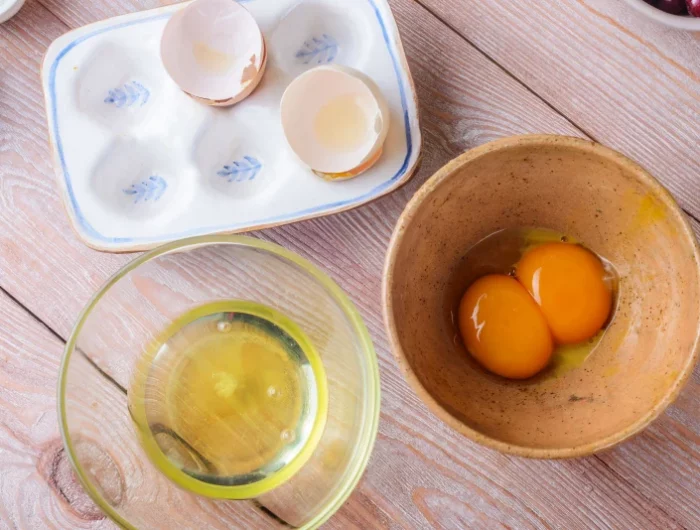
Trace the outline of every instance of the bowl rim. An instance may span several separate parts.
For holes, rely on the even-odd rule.
[[[639,433],[655,419],[675,400],[692,373],[700,355],[700,326],[696,331],[694,343],[685,363],[667,392],[645,415],[619,431],[594,442],[562,448],[544,448],[523,446],[507,443],[482,433],[466,425],[450,413],[425,388],[410,365],[403,350],[394,317],[394,301],[391,293],[394,281],[394,269],[398,252],[408,226],[425,200],[439,187],[467,164],[493,152],[526,146],[545,146],[557,145],[571,147],[606,158],[625,167],[678,218],[684,231],[677,237],[688,245],[696,264],[697,274],[700,279],[700,246],[686,216],[665,187],[640,165],[618,152],[601,144],[577,137],[545,134],[531,134],[513,136],[495,140],[469,150],[450,161],[426,181],[411,199],[402,213],[391,237],[384,268],[382,288],[383,314],[392,352],[406,380],[430,410],[453,429],[475,442],[501,452],[523,457],[541,459],[557,459],[587,456],[611,447]]]
[[[0,8],[0,24],[10,20],[12,18],[18,13],[23,6],[26,0],[9,0],[5,6]]]
[[[68,369],[78,336],[88,316],[106,292],[122,278],[143,264],[163,255],[210,245],[233,244],[265,251],[288,260],[299,266],[316,279],[336,301],[344,312],[360,343],[366,361],[369,378],[366,385],[367,396],[363,404],[367,417],[361,428],[353,458],[341,481],[343,485],[335,497],[326,502],[325,508],[311,520],[299,528],[305,530],[317,528],[329,519],[345,502],[355,489],[365,471],[376,441],[380,414],[381,394],[378,360],[369,332],[357,308],[341,288],[324,272],[308,260],[276,244],[248,236],[234,235],[205,235],[180,240],[163,245],[143,254],[122,267],[99,288],[81,311],[65,347],[60,366],[57,387],[57,404],[60,434],[68,457],[83,487],[92,499],[115,523],[129,530],[138,530],[114,509],[103,497],[87,476],[76,456],[73,442],[69,433],[65,402]]]
[[[639,12],[654,20],[672,28],[693,31],[700,31],[700,17],[677,15],[667,13],[648,4],[642,0],[625,0],[626,3]]]

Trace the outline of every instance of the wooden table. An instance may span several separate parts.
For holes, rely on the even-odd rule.
[[[400,28],[421,103],[425,144],[422,170],[402,189],[374,203],[340,215],[259,232],[255,236],[274,241],[305,256],[326,270],[353,297],[368,325],[378,351],[383,388],[381,425],[374,455],[359,487],[327,528],[436,528],[699,529],[700,517],[700,366],[675,404],[642,435],[601,455],[570,461],[531,461],[502,455],[476,445],[446,427],[426,409],[402,379],[391,354],[381,318],[380,287],[382,266],[391,230],[408,199],[435,170],[461,152],[495,138],[522,133],[549,132],[592,138],[623,152],[644,165],[672,191],[700,235],[700,35],[667,29],[630,10],[622,0],[390,0]],[[39,66],[49,42],[68,30],[103,18],[165,4],[156,0],[28,0],[19,15],[0,27],[0,528],[98,529],[115,527],[89,500],[73,475],[62,447],[57,425],[55,381],[65,341],[81,308],[102,282],[133,256],[101,254],[82,245],[70,228],[58,192],[49,155]]]

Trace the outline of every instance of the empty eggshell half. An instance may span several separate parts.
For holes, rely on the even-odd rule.
[[[352,178],[371,168],[380,158],[388,132],[390,121],[387,103],[376,84],[364,74],[353,69],[333,65],[318,67],[308,71],[294,80],[284,93],[281,104],[282,125],[288,142],[294,153],[318,175],[329,180],[336,180]]]
[[[173,15],[165,28],[161,42],[161,57],[168,74],[182,90],[198,100],[211,105],[224,106],[235,104],[251,94],[261,80],[266,63],[267,51],[263,36],[255,20],[247,10],[233,0],[197,0]]]

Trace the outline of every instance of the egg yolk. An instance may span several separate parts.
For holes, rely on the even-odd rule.
[[[605,281],[606,272],[600,259],[590,251],[578,245],[566,243],[549,243],[535,247],[524,254],[516,267],[517,277],[541,308],[554,338],[558,344],[572,344],[587,340],[595,335],[603,326],[609,317],[612,306],[612,294],[610,286]]]
[[[533,376],[547,365],[553,352],[553,341],[546,321],[542,312],[525,288],[514,278],[503,275],[489,275],[479,279],[470,286],[460,302],[458,318],[460,331],[468,351],[483,366],[490,371],[505,377],[515,379],[523,379]]]

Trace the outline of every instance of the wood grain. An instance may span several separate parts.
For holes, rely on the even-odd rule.
[[[466,441],[432,416],[402,380],[388,347],[381,318],[380,284],[384,254],[394,224],[409,197],[426,178],[455,155],[491,139],[526,132],[551,132],[583,136],[577,127],[412,0],[392,0],[422,105],[422,122],[426,144],[423,168],[410,184],[392,195],[352,212],[257,233],[305,256],[329,272],[357,304],[377,346],[383,387],[383,410],[377,446],[365,476],[352,498],[328,524],[328,528],[699,528],[698,499],[699,426],[696,413],[700,398],[699,371],[669,413],[637,438],[601,456],[568,462],[532,462],[494,453]],[[67,29],[108,16],[162,4],[156,1],[29,0],[18,17],[0,28],[0,115],[0,285],[65,338],[81,308],[100,284],[130,258],[98,253],[85,248],[71,232],[60,203],[48,155],[38,67],[47,44]],[[2,476],[0,520],[10,528],[100,528],[109,526],[92,507],[78,489],[65,496],[72,508],[45,489],[16,501],[17,485],[26,483],[20,474],[6,481]],[[58,339],[44,362],[36,349],[12,350],[8,356],[22,374],[32,362],[42,367],[42,411],[54,410],[52,383],[61,349]],[[662,116],[639,112],[650,125],[643,145],[637,133],[630,139],[618,132],[608,143],[629,153],[650,157],[648,144],[665,142]],[[698,188],[697,172],[687,168],[680,177],[672,169],[665,181],[689,209],[693,207]],[[2,426],[27,423],[27,407],[7,407]],[[30,438],[20,444],[3,432],[0,444],[16,444],[18,453],[36,451],[37,442]],[[44,518],[30,519],[37,513],[27,499],[47,506]],[[512,28],[501,27],[492,38],[511,39]],[[687,69],[692,68],[693,55],[673,58]],[[8,328],[11,337],[25,337],[29,328]],[[558,77],[557,90],[572,90],[570,80]],[[513,9],[511,2],[493,1],[493,9]],[[0,400],[11,401],[13,390],[1,389]],[[67,523],[75,512],[92,515]],[[599,113],[596,121],[609,124],[613,120]],[[555,50],[541,50],[544,64]],[[44,420],[55,426],[55,417],[48,412]],[[576,30],[560,24],[563,33]],[[627,68],[619,77],[634,75]],[[614,32],[610,39],[622,38]]]
[[[418,0],[448,24],[593,138],[626,154],[643,165],[673,192],[682,206],[696,218],[700,218],[700,155],[700,39],[691,33],[670,30],[645,18],[620,0],[534,0],[526,2],[470,2],[467,9],[462,0]]]
[[[23,301],[31,301],[29,308],[48,322],[66,321],[66,325],[53,327],[65,338],[70,330],[69,320],[74,319],[94,288],[130,258],[126,256],[105,255],[87,249],[72,233],[56,184],[48,148],[48,137],[39,70],[43,55],[50,42],[70,29],[34,0],[29,0],[15,18],[0,27],[0,167],[0,258],[0,285],[18,294]]]
[[[62,446],[58,430],[55,392],[59,361],[63,343],[41,324],[4,294],[0,294],[0,359],[0,470],[0,528],[15,529],[105,529],[114,527],[91,501],[75,478]]]

